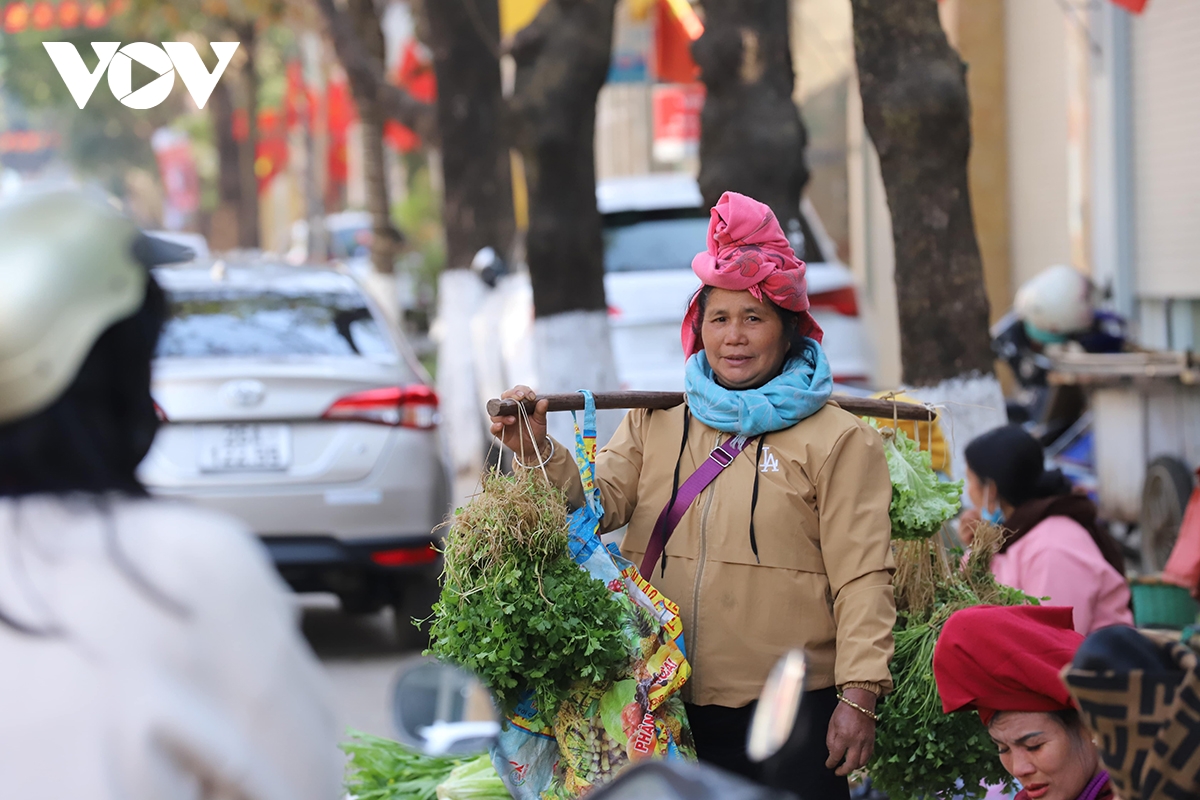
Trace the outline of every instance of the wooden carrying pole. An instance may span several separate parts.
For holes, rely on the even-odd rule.
[[[897,401],[835,394],[829,399],[843,409],[858,416],[917,421],[930,421],[936,418],[936,413],[922,405]],[[616,392],[600,392],[594,394],[597,409],[629,409],[633,408],[664,409],[680,405],[684,402],[684,394],[680,392],[657,392],[620,391]],[[521,401],[528,413],[532,413],[537,402],[547,399],[550,411],[578,411],[584,409],[584,397],[581,393],[544,394],[535,401],[525,400]],[[487,402],[487,410],[490,416],[515,416],[518,412],[518,401],[511,399],[506,400],[492,399]]]

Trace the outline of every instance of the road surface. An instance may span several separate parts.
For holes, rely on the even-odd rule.
[[[303,613],[303,631],[331,677],[339,729],[343,734],[348,727],[390,738],[396,738],[391,711],[392,690],[399,674],[419,657],[419,651],[401,651],[394,636],[390,609],[371,615],[347,615],[342,613],[334,595],[302,595],[299,600]]]

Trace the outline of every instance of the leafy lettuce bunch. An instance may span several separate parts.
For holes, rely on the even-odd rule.
[[[882,428],[885,450],[893,492],[889,511],[892,525],[892,539],[915,540],[925,539],[938,532],[942,524],[953,517],[959,511],[963,481],[945,482],[940,480],[933,469],[930,454],[924,451],[901,430]]]

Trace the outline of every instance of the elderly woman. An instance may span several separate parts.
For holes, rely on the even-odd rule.
[[[955,612],[946,623],[935,647],[934,672],[945,713],[975,709],[997,747],[1004,769],[1023,785],[1015,800],[1112,800],[1113,788],[1098,754],[1060,675],[1083,641],[1083,636],[1075,631],[1070,608],[1042,606],[999,607],[983,606]]]
[[[991,569],[998,582],[1019,589],[1032,597],[1047,598],[1052,605],[1073,607],[1075,629],[1084,635],[1110,625],[1133,625],[1129,588],[1124,577],[1124,557],[1119,545],[1098,521],[1096,505],[1086,496],[1075,493],[1069,480],[1058,470],[1045,470],[1043,447],[1019,425],[1009,425],[989,431],[972,441],[965,450],[967,465],[967,491],[976,515],[1005,528],[1000,551],[992,558]]]
[[[682,330],[686,364],[686,405],[668,410],[630,412],[596,461],[607,532],[628,526],[621,549],[664,594],[680,606],[693,676],[684,693],[699,758],[756,779],[763,777],[745,755],[746,733],[755,701],[775,660],[792,647],[809,652],[809,744],[784,781],[805,797],[847,798],[846,774],[866,764],[874,747],[875,700],[892,686],[889,671],[895,615],[889,533],[890,480],[879,436],[859,419],[827,402],[833,385],[818,326],[809,314],[803,263],[796,259],[770,208],[747,197],[727,192],[712,211],[707,252],[697,255],[692,266],[704,285],[689,305]],[[546,437],[544,403],[525,425],[513,417],[493,418],[492,432],[518,454],[533,455],[577,505],[584,500],[572,451]],[[688,480],[706,462],[724,466],[711,481]],[[504,397],[535,399],[529,387],[516,387]]]

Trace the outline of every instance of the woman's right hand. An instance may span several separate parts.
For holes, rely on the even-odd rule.
[[[534,413],[527,415],[491,417],[491,433],[516,454],[521,461],[531,464],[543,460],[548,447],[546,421],[548,401],[542,400],[537,402]],[[529,386],[519,385],[501,394],[501,399],[536,400],[536,394]]]
[[[958,532],[959,538],[966,547],[970,547],[973,541],[977,527],[981,521],[981,514],[979,508],[967,508],[959,515],[959,527]]]

